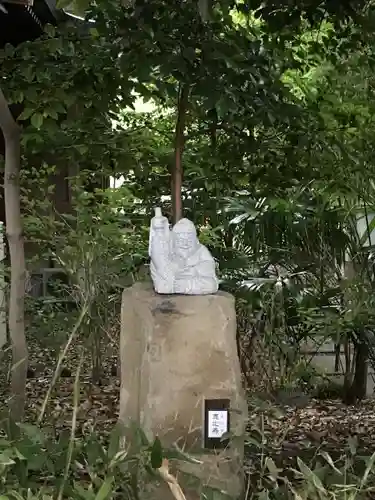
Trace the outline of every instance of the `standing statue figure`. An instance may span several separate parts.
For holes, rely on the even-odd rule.
[[[170,232],[168,219],[162,213],[160,208],[155,208],[155,215],[151,221],[149,245],[149,249],[151,276],[156,292],[160,294],[171,294],[200,295],[213,294],[218,291],[218,282],[215,271],[215,262],[208,249],[199,242],[194,224],[189,220],[185,218],[176,223]]]

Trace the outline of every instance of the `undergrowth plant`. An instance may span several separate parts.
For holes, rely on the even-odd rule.
[[[151,444],[145,440],[143,434],[138,434],[138,451],[130,455],[128,448],[120,449],[120,428],[115,426],[106,443],[95,431],[86,436],[72,438],[69,430],[56,435],[51,429],[43,428],[30,424],[19,424],[19,435],[15,440],[5,436],[0,439],[0,469],[1,475],[0,488],[1,498],[29,499],[66,498],[86,500],[103,500],[107,498],[137,498],[131,475],[132,466],[135,462],[146,470],[161,466],[161,459],[157,455],[159,447],[157,441]],[[66,474],[67,464],[69,473]]]
[[[151,442],[142,430],[135,425],[126,429],[120,424],[116,425],[106,438],[92,430],[76,436],[74,432],[74,414],[71,429],[56,433],[54,429],[25,423],[17,425],[18,432],[12,437],[3,431],[0,441],[0,500],[69,499],[80,500],[141,499],[142,483],[162,479],[180,487],[174,476],[169,473],[165,460],[192,460],[189,456],[176,450],[164,450],[158,438]],[[264,426],[265,417],[274,414],[274,408],[259,407],[258,425],[252,425],[247,436],[247,447],[250,452],[250,466],[246,469],[245,500],[367,500],[373,498],[375,493],[375,453],[369,456],[363,456],[358,452],[356,440],[350,437],[346,447],[334,456],[321,448],[315,450],[310,458],[303,458],[309,451],[304,449],[295,460],[283,465],[271,451],[271,443]],[[220,492],[204,490],[202,500],[220,498]],[[130,432],[132,437],[132,446],[123,441],[123,435]],[[185,496],[177,496],[179,500]]]
[[[329,453],[322,445],[312,449],[307,443],[299,442],[300,450],[295,458],[288,456],[287,452],[280,455],[274,452],[281,449],[289,429],[285,427],[285,432],[281,434],[277,442],[273,441],[270,432],[266,430],[265,421],[280,416],[280,410],[275,409],[274,405],[264,402],[253,401],[252,410],[258,415],[251,423],[248,431],[246,446],[250,465],[246,472],[246,500],[368,500],[374,498],[375,492],[375,452],[370,455],[364,455],[359,451],[357,439],[353,437],[348,439],[345,448]]]

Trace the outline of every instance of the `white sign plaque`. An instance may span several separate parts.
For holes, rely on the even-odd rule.
[[[208,410],[208,438],[221,438],[228,430],[228,410]]]

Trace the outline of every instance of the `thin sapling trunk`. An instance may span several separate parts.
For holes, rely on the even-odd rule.
[[[22,420],[25,411],[28,352],[25,334],[24,306],[25,294],[25,281],[26,275],[23,232],[22,227],[20,203],[20,139],[21,131],[11,113],[4,95],[0,87],[0,127],[4,136],[5,154],[4,188],[6,232],[9,248],[11,272],[8,318],[9,333],[12,346],[11,395],[9,408],[11,420],[17,422]]]
[[[182,85],[179,93],[177,107],[177,119],[175,133],[175,145],[174,164],[172,172],[172,190],[173,212],[173,222],[174,224],[180,220],[183,214],[182,205],[182,156],[185,140],[184,133],[189,94],[189,87],[186,85]]]

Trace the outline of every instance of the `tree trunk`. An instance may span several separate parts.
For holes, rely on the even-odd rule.
[[[345,361],[344,384],[343,392],[344,396],[344,400],[350,399],[350,390],[352,385],[353,377],[352,365],[350,351],[350,345],[348,337],[347,338],[347,334],[344,339],[344,351]]]
[[[19,175],[20,171],[20,130],[11,113],[3,93],[0,87],[0,127],[3,133],[5,146],[4,195],[5,203],[6,233],[8,241],[10,255],[11,275],[8,320],[9,334],[12,346],[11,394],[9,409],[11,420],[17,422],[22,420],[25,408],[27,367],[28,363],[28,352],[25,334],[24,308],[26,271],[25,266],[24,245],[21,216]]]
[[[334,369],[335,373],[339,373],[340,369],[341,348],[341,345],[338,341],[338,343],[335,343],[334,352],[335,350],[335,362]]]
[[[351,405],[354,404],[358,401],[360,401],[366,397],[368,369],[368,346],[366,341],[362,337],[358,338],[355,346],[354,361],[354,375],[351,381],[348,379],[344,387],[343,403]]]
[[[175,133],[175,160],[172,172],[172,194],[173,216],[173,222],[174,224],[182,218],[183,211],[182,210],[182,155],[184,146],[185,138],[184,134],[186,113],[189,96],[189,87],[184,84],[179,92],[177,108],[177,119]]]
[[[356,346],[356,357],[355,370],[353,384],[353,392],[356,396],[357,400],[360,401],[366,397],[367,386],[368,366],[368,347],[367,343],[364,338],[360,338],[358,343]]]

